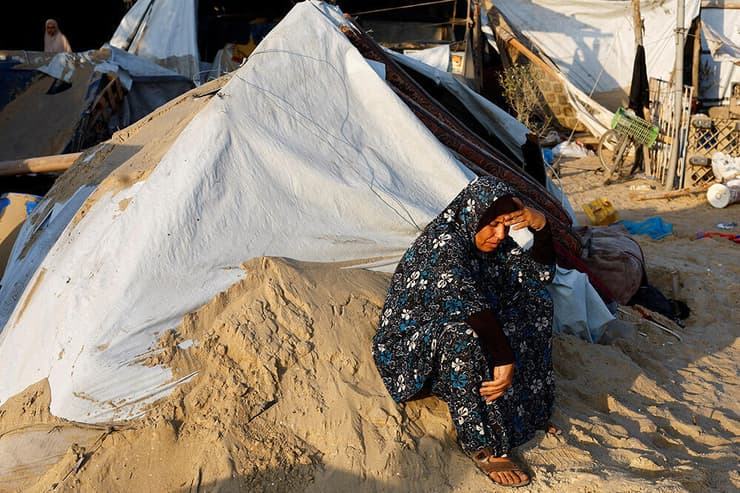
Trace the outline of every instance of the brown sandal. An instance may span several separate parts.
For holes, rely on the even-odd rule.
[[[518,483],[508,484],[499,482],[493,479],[490,474],[493,472],[508,472],[525,473],[517,464],[510,460],[504,461],[490,462],[488,458],[492,455],[488,447],[475,452],[469,454],[478,468],[486,474],[495,484],[506,487],[521,487],[530,484],[530,480],[529,477],[524,481]]]

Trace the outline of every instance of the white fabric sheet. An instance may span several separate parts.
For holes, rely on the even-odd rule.
[[[740,10],[734,9],[704,8],[701,13],[702,31],[702,49],[711,53],[703,53],[701,57],[702,75],[700,82],[699,97],[711,104],[729,104],[733,84],[740,83]]]
[[[420,50],[403,50],[405,55],[420,61],[438,70],[445,72],[449,71],[450,59],[450,52],[449,45],[444,44],[436,47]]]
[[[108,44],[137,55],[174,70],[199,84],[200,80],[199,66],[200,62],[197,41],[197,10],[195,0],[138,0],[123,18]]]
[[[716,30],[706,19],[708,15],[703,15],[702,32],[712,56],[715,61],[728,61],[732,63],[740,63],[740,45],[722,34],[722,32]],[[740,30],[739,28],[735,37],[740,38]],[[739,14],[735,20],[740,22],[740,16]]]
[[[627,0],[509,0],[504,2],[496,2],[495,7],[501,11],[514,28],[520,31],[531,40],[553,60],[569,81],[586,94],[606,92],[630,86],[635,53],[632,1]],[[643,42],[645,47],[648,76],[668,80],[673,69],[675,48],[676,0],[669,0],[664,2],[641,1],[641,12],[645,28]],[[685,7],[685,29],[699,15],[700,0],[683,0]]]
[[[566,269],[558,266],[554,280],[547,288],[553,298],[554,310],[553,332],[571,334],[593,343],[598,341],[606,329],[606,324],[616,318],[611,313],[589,281],[587,275],[578,271]]]

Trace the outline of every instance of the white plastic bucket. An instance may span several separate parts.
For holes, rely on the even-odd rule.
[[[731,180],[724,184],[717,183],[710,187],[707,192],[707,199],[712,206],[716,208],[723,208],[731,204],[740,202],[740,180]]]

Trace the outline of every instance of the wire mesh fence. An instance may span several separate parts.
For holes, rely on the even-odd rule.
[[[683,188],[686,171],[687,139],[693,87],[689,86],[684,86],[682,93],[681,111],[678,138],[675,143],[676,124],[673,83],[652,77],[649,82],[650,94],[650,121],[658,127],[659,133],[656,143],[650,150],[646,173],[655,177],[665,184],[671,159],[671,148],[674,144],[678,146],[678,158],[676,168],[676,178],[677,188]]]
[[[725,119],[711,118],[705,115],[694,115],[691,120],[688,138],[688,155],[686,175],[684,186],[693,186],[715,180],[711,165],[712,156],[718,152],[733,156],[740,156],[740,119]]]

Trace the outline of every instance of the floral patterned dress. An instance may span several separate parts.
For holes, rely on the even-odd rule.
[[[544,428],[551,414],[554,397],[554,377],[551,358],[552,302],[545,287],[554,275],[555,265],[541,265],[507,236],[492,253],[483,253],[475,247],[476,228],[482,215],[498,197],[514,193],[508,185],[493,177],[481,177],[470,183],[437,218],[430,223],[403,256],[392,278],[377,332],[373,340],[373,354],[378,370],[387,389],[396,402],[407,401],[427,389],[447,403],[463,450],[471,452],[487,447],[498,457],[532,438],[536,430]],[[492,380],[492,363],[466,318],[484,310],[493,310],[514,354],[515,373],[512,386],[501,397],[488,404],[479,393],[481,382]]]

